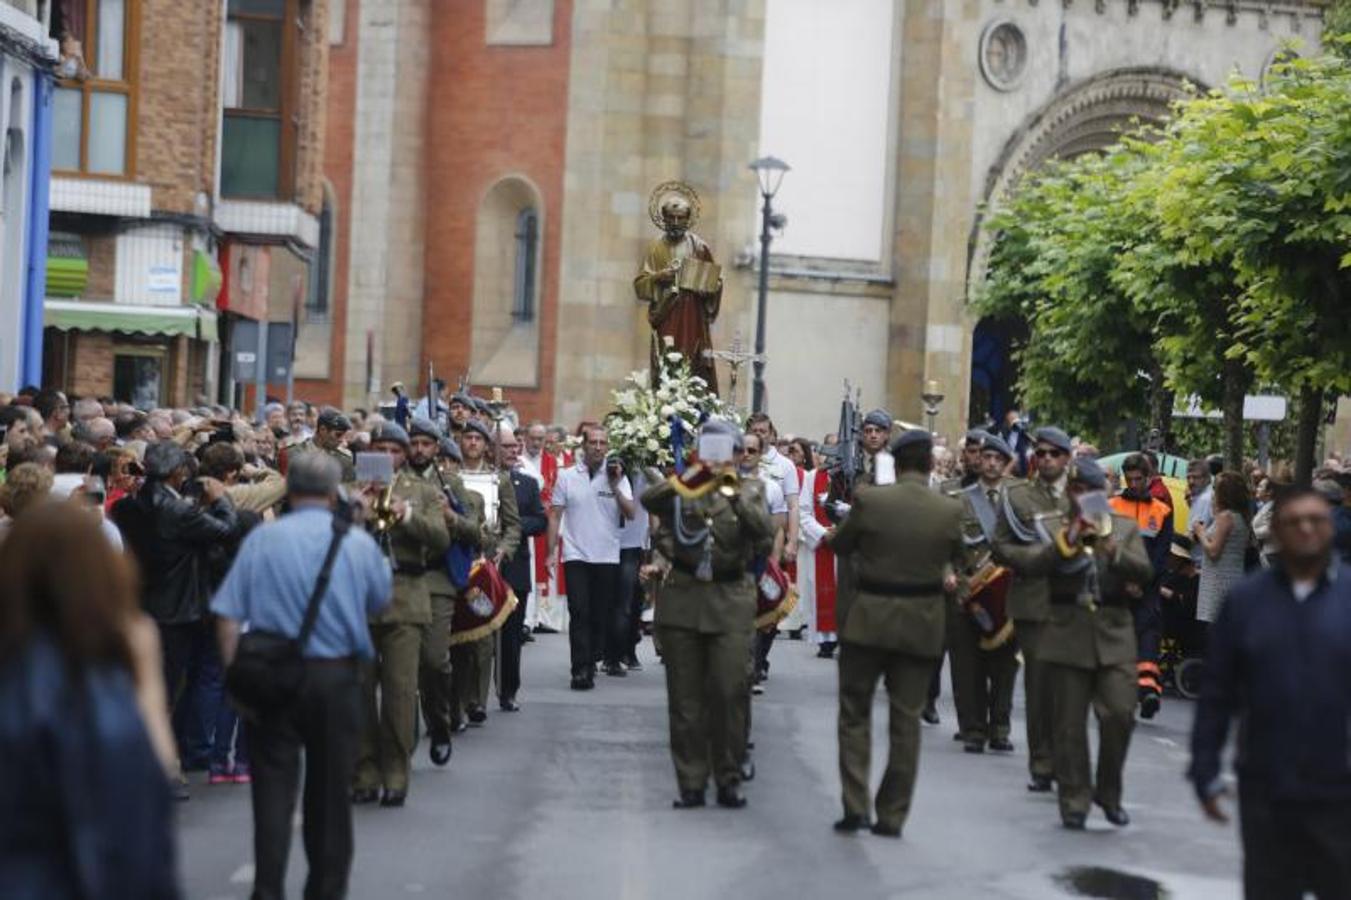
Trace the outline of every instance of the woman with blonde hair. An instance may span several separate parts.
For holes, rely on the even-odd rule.
[[[102,539],[98,520],[77,503],[40,502],[20,507],[0,547],[0,570],[5,573],[6,589],[0,597],[0,758],[5,760],[0,777],[0,871],[5,872],[6,896],[110,898],[176,898],[170,788],[165,769],[173,758],[155,630],[139,610],[134,575],[127,560]],[[16,495],[7,490],[5,501],[12,514]]]

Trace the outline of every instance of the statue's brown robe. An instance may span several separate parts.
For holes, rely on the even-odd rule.
[[[653,385],[657,383],[660,355],[664,350],[664,337],[673,338],[673,348],[686,356],[694,374],[704,379],[715,394],[718,389],[714,360],[705,357],[704,351],[712,349],[710,327],[720,311],[722,284],[713,294],[701,294],[676,289],[673,284],[660,285],[654,275],[668,267],[674,259],[691,257],[709,262],[715,262],[707,243],[692,233],[687,233],[679,242],[673,242],[664,237],[654,241],[649,245],[640,274],[635,279],[634,286],[638,299],[649,304],[648,318],[653,331],[651,342],[651,361]]]

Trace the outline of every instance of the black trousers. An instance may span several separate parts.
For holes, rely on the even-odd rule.
[[[603,661],[609,663],[619,661],[618,644],[614,637],[614,609],[618,593],[620,565],[616,564],[597,564],[573,561],[564,564],[568,598],[571,670],[574,677],[588,674],[596,664]]]
[[[1351,815],[1351,802],[1293,803],[1272,798],[1264,785],[1240,778],[1240,824],[1244,849],[1244,887],[1247,900],[1302,900],[1307,891],[1319,900],[1346,900],[1351,897]]]
[[[525,613],[530,592],[528,587],[522,592],[523,585],[516,584],[513,588],[518,600],[516,608],[508,618],[499,633],[497,681],[499,696],[502,700],[515,698],[521,685],[520,665],[525,625]]]
[[[636,648],[641,641],[643,594],[639,579],[639,572],[644,552],[642,548],[622,548],[619,566],[618,601],[616,605],[615,632],[619,645],[619,656],[625,659],[636,654]]]
[[[304,751],[303,839],[309,870],[304,893],[306,899],[345,897],[354,847],[350,792],[355,766],[361,718],[360,680],[356,661],[307,661],[305,686],[297,703],[285,710],[263,715],[250,731],[255,867],[254,900],[282,898],[292,830],[292,819],[300,780],[302,747]]]

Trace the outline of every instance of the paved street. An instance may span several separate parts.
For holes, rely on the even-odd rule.
[[[1075,892],[1065,887],[1075,867],[1100,867],[1160,882],[1172,898],[1230,898],[1238,896],[1238,834],[1203,823],[1182,776],[1190,706],[1171,700],[1158,720],[1137,729],[1127,773],[1127,807],[1136,824],[1116,832],[1096,813],[1084,835],[1061,830],[1053,799],[1026,794],[1021,720],[1014,725],[1020,752],[1011,758],[967,756],[951,738],[954,718],[945,680],[941,727],[927,729],[914,810],[901,843],[865,835],[840,838],[829,827],[839,811],[834,734],[834,664],[816,659],[808,644],[784,641],[774,648],[772,681],[754,708],[759,776],[748,788],[747,810],[672,811],[673,779],[667,748],[662,673],[647,642],[639,649],[648,668],[625,679],[602,678],[593,694],[572,694],[566,686],[566,638],[546,635],[526,648],[524,710],[515,716],[493,712],[486,726],[458,738],[451,766],[436,771],[419,748],[409,804],[402,812],[363,807],[357,813],[357,847],[351,885],[354,899],[425,895],[486,898],[777,898],[983,897],[1027,900],[1068,896],[1161,897],[1147,885],[1123,886],[1110,874],[1078,873],[1086,889],[1097,876],[1112,890]],[[181,863],[188,897],[246,898],[251,881],[251,831],[247,787],[194,785],[192,801],[180,807]],[[299,896],[305,866],[297,830],[291,858],[290,895]],[[884,732],[885,710],[878,705],[874,732]]]

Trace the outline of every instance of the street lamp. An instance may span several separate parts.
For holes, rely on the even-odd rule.
[[[779,189],[784,176],[790,169],[789,165],[778,158],[767,156],[750,163],[749,168],[756,173],[762,200],[762,221],[756,331],[755,335],[752,410],[756,412],[764,412],[764,389],[765,343],[770,245],[772,240],[772,231],[783,228],[787,221],[782,215],[773,213],[771,201]]]
[[[932,379],[927,381],[924,391],[921,396],[927,421],[927,427],[930,433],[934,432],[936,421],[940,406],[945,398],[937,381]]]

